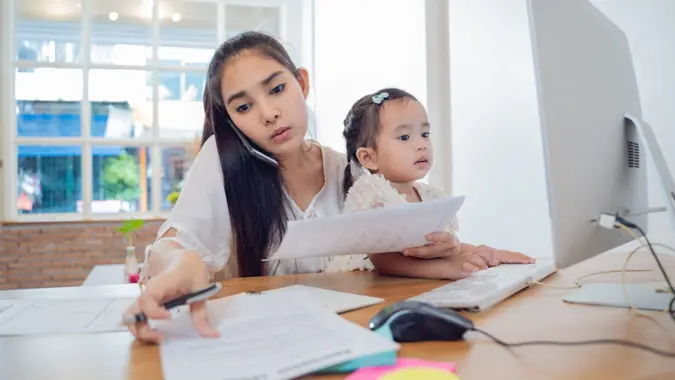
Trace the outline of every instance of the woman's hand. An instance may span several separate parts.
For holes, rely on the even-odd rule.
[[[144,312],[149,319],[171,319],[171,313],[161,306],[164,302],[204,287],[208,285],[208,272],[206,266],[199,256],[192,252],[186,251],[182,258],[166,270],[150,279],[138,300],[126,311],[124,315],[133,315],[137,313]],[[203,337],[218,337],[219,333],[209,324],[206,307],[206,300],[190,304],[191,317],[194,327]],[[141,341],[157,343],[163,338],[161,333],[150,328],[147,322],[128,326],[131,333]]]
[[[442,258],[457,255],[461,253],[461,245],[458,239],[451,232],[436,232],[426,236],[427,241],[429,241],[429,244],[418,247],[408,248],[403,251],[403,255],[424,259]]]
[[[479,256],[490,266],[496,266],[502,264],[531,264],[537,261],[533,258],[518,252],[497,249],[483,245],[474,247],[470,251]]]

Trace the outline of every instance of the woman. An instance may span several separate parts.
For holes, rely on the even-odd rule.
[[[209,65],[204,99],[205,121],[202,147],[191,168],[179,198],[170,216],[160,229],[156,242],[147,248],[142,278],[150,278],[143,293],[127,313],[143,312],[151,319],[169,318],[171,314],[160,306],[162,302],[205,286],[218,273],[220,278],[319,272],[323,270],[323,259],[309,259],[278,262],[261,262],[279,242],[285,231],[287,221],[336,215],[340,213],[344,196],[341,189],[343,172],[347,164],[344,156],[326,147],[305,140],[308,123],[306,99],[310,88],[307,71],[295,66],[279,42],[264,34],[249,31],[228,40],[219,47]],[[454,253],[459,245],[448,232],[432,235],[433,243],[407,252],[409,256],[428,258],[443,257]],[[197,331],[204,336],[218,336],[218,332],[209,325],[204,302],[191,304],[192,321]],[[130,326],[130,330],[140,340],[158,342],[162,336],[143,323]]]

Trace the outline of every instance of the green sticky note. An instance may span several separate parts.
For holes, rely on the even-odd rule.
[[[342,363],[326,368],[317,372],[318,374],[339,373],[347,373],[352,372],[360,368],[367,367],[395,365],[397,357],[397,353],[396,349],[391,351],[383,352],[358,358]],[[389,339],[394,340],[390,330],[386,327],[375,331],[377,334]]]

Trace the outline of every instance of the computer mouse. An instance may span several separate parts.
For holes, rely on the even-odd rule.
[[[451,309],[439,308],[426,303],[415,301],[402,301],[386,307],[379,311],[370,321],[369,328],[374,331],[385,328],[389,329],[394,340],[398,342],[443,341],[454,341],[463,339],[465,333],[469,330],[474,330],[474,322]]]

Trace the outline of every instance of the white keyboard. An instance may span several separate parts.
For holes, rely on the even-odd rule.
[[[456,309],[467,309],[475,311],[485,310],[495,305],[531,284],[534,281],[540,281],[557,270],[552,258],[538,258],[536,264],[504,264],[474,273],[468,277],[455,281],[409,299],[424,302],[437,306]]]

